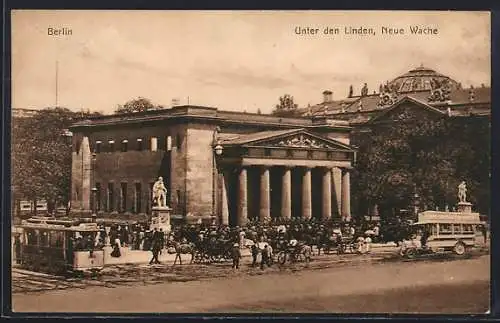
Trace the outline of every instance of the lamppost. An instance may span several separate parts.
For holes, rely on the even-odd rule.
[[[418,215],[420,202],[419,200],[420,198],[418,193],[417,192],[416,188],[415,186],[413,198],[414,210],[414,219],[417,220],[418,220]]]
[[[212,160],[212,212],[210,222],[213,224],[216,217],[215,212],[216,214],[216,202],[218,194],[216,192],[216,186],[217,188],[216,182],[218,178],[217,173],[218,175],[217,166],[217,157],[221,155],[223,148],[220,144],[219,137],[220,128],[217,126],[213,133],[213,138],[212,142],[214,151],[214,154]]]

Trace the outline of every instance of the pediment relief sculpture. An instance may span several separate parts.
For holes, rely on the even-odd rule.
[[[414,119],[415,117],[415,116],[414,112],[409,110],[410,109],[403,109],[398,112],[400,113],[395,113],[393,114],[391,119],[395,121],[400,121]]]
[[[278,142],[278,146],[292,147],[297,148],[331,148],[330,146],[317,140],[313,138],[309,138],[303,135],[299,135],[291,138],[287,138]]]

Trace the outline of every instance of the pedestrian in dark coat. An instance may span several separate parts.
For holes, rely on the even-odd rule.
[[[158,257],[161,250],[161,239],[159,235],[159,233],[155,227],[154,232],[152,238],[152,247],[151,249],[153,256],[149,263],[150,265],[154,263],[156,264],[160,264]]]
[[[251,247],[252,261],[252,267],[256,267],[255,266],[257,262],[257,256],[259,252],[258,248],[257,243],[255,240],[254,243]]]
[[[264,269],[264,265],[270,266],[270,252],[268,244],[266,244],[261,252],[261,261],[260,268],[263,269]]]
[[[239,269],[239,263],[242,256],[241,253],[240,248],[238,243],[234,243],[231,252],[231,254],[233,262],[232,268],[235,269]]]

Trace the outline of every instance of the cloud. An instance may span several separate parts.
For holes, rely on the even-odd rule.
[[[363,82],[367,82],[370,89],[378,89],[379,84],[392,79],[421,64],[450,76],[465,84],[490,83],[490,36],[489,15],[473,13],[424,12],[265,12],[154,12],[132,11],[128,12],[104,11],[54,11],[49,14],[23,13],[13,20],[15,35],[13,39],[13,97],[17,107],[50,106],[53,101],[54,66],[48,62],[60,57],[61,103],[69,107],[86,107],[110,111],[118,104],[139,95],[147,97],[158,103],[169,104],[172,97],[191,97],[199,103],[235,110],[256,106],[264,110],[274,105],[281,94],[291,93],[299,104],[316,103],[321,100],[321,92],[326,89],[333,90],[335,99],[343,97],[352,83],[357,94]],[[301,37],[293,33],[294,26],[326,26],[347,24],[355,26],[368,25],[388,25],[429,24],[439,26],[439,35],[430,37]],[[46,36],[46,24],[71,25],[74,35],[61,42]]]

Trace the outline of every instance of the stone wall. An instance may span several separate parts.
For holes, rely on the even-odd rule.
[[[214,156],[212,147],[215,125],[189,124],[187,131],[187,163],[186,172],[187,212],[197,216],[216,215],[215,205],[216,187],[214,187]]]
[[[331,133],[326,133],[326,136],[330,139],[335,140],[348,145],[350,144],[350,134],[347,132],[329,132]]]
[[[116,127],[102,128],[93,131],[89,134],[90,148],[91,153],[96,151],[97,146],[96,142],[101,141],[99,152],[96,152],[95,159],[91,166],[90,153],[87,164],[92,179],[87,180],[82,187],[82,157],[74,151],[80,148],[83,137],[81,133],[76,133],[73,139],[72,180],[72,211],[80,207],[81,195],[77,200],[76,196],[96,185],[100,183],[100,212],[107,212],[146,213],[150,214],[151,206],[151,187],[158,176],[162,176],[169,191],[168,196],[175,212],[180,209],[177,197],[177,190],[181,190],[183,195],[185,184],[185,125],[167,125],[147,126],[130,125],[126,127]],[[120,209],[121,183],[126,183],[126,209]],[[114,202],[112,206],[108,205],[108,183],[113,183]],[[136,193],[136,184],[140,185],[141,196],[140,209],[136,209],[135,197]],[[157,137],[157,151],[151,151],[151,137]],[[127,151],[120,151],[123,139],[127,140]],[[167,136],[171,136],[171,150],[167,151]],[[109,140],[114,140],[114,150],[110,151]],[[180,140],[179,148],[177,148],[176,138]],[[138,139],[142,139],[140,151]]]

